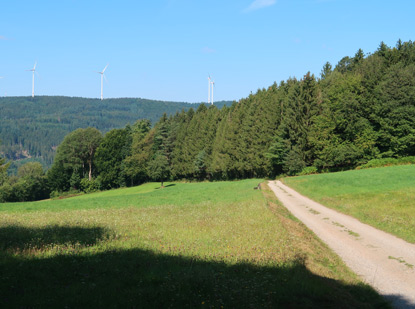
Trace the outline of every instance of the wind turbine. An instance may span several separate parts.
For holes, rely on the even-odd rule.
[[[100,74],[101,74],[101,100],[103,100],[103,83],[104,73],[106,69],[108,66],[108,64],[107,64],[104,69],[100,72],[96,72]]]
[[[0,79],[3,79],[5,77],[0,76]]]
[[[35,62],[34,67],[32,69],[28,70],[25,71],[32,71],[33,75],[32,76],[32,99],[34,96],[34,82],[35,76],[36,66],[37,62]]]
[[[213,106],[214,101],[213,96],[213,92],[215,83],[212,79],[212,81],[210,81],[211,87],[211,103]]]

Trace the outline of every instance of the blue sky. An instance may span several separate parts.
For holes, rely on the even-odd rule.
[[[191,102],[207,101],[208,91],[208,73],[216,82],[214,100],[238,100],[261,88],[291,77],[301,78],[308,70],[318,76],[326,60],[334,65],[344,56],[353,56],[360,47],[366,53],[375,51],[382,40],[389,46],[394,46],[400,37],[403,41],[415,40],[415,0],[245,0],[233,1],[201,0],[105,1],[85,0],[23,1],[4,1],[0,6],[0,77],[0,96],[31,96],[31,72],[25,72],[37,62],[35,95],[59,95],[98,98],[100,94],[100,76],[95,71],[100,71],[109,63],[106,73],[108,82],[104,84],[104,97],[138,97],[152,99]]]

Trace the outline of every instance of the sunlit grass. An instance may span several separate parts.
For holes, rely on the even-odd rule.
[[[66,199],[19,203],[0,203],[0,211],[12,212],[43,211],[56,211],[86,209],[121,208],[130,207],[147,207],[164,205],[169,204],[178,206],[195,205],[204,202],[209,202],[213,203],[222,202],[230,202],[248,199],[252,199],[250,192],[252,188],[258,184],[258,180],[251,181],[229,182],[197,183],[165,183],[165,188],[161,189],[159,183],[149,183],[135,187],[82,195]],[[232,191],[238,187],[240,191],[236,196]]]
[[[405,166],[396,166],[316,175],[284,178],[283,181],[288,185],[309,197],[323,204],[355,217],[364,222],[402,238],[415,244],[415,165],[407,165]]]
[[[159,189],[159,184],[147,184],[140,187],[110,191],[61,200],[21,204],[4,204],[0,213],[0,304],[21,307],[58,305],[72,307],[86,306],[123,307],[198,307],[204,305],[211,307],[272,307],[286,305],[290,307],[318,307],[340,303],[343,307],[378,306],[386,305],[373,290],[365,285],[322,243],[280,205],[265,185],[263,192],[253,189],[260,180],[247,180],[235,182],[201,183],[173,183],[165,189]]]

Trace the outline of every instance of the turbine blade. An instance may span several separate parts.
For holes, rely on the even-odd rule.
[[[108,66],[108,63],[103,70],[102,72],[103,74]]]
[[[36,69],[37,61],[36,61],[34,65],[33,70],[35,70]]]

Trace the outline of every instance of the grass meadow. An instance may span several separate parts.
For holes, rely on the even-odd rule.
[[[411,243],[415,243],[415,165],[396,166],[365,169],[326,174],[284,178],[283,182],[299,192],[327,206],[357,218],[363,222],[395,235]]]
[[[150,183],[138,187],[108,191],[65,199],[26,203],[4,204],[0,205],[0,307],[63,307],[68,308],[91,307],[179,307],[206,308],[237,307],[342,308],[376,308],[389,306],[372,288],[364,284],[343,264],[339,258],[281,206],[266,185],[262,183],[262,190],[253,190],[260,180],[245,180],[236,182],[190,183],[168,183],[166,188],[160,189],[158,184]]]

